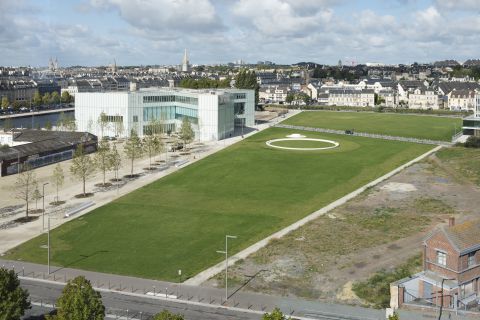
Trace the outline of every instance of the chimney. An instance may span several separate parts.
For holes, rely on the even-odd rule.
[[[448,219],[448,223],[449,227],[451,227],[455,225],[455,217],[451,217]]]

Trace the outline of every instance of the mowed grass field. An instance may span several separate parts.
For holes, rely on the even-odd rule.
[[[215,251],[224,249],[224,234],[235,235],[239,238],[229,241],[229,253],[233,254],[307,215],[406,162],[428,151],[433,146],[338,135],[306,133],[308,137],[334,140],[340,142],[340,148],[322,151],[292,151],[269,148],[264,144],[267,140],[284,137],[294,131],[277,128],[270,128],[228,148],[212,155],[72,221],[66,223],[53,231],[51,235],[53,265],[172,281],[178,281],[177,270],[182,269],[183,280],[221,261],[224,257]],[[46,243],[46,235],[42,235],[12,250],[3,258],[18,259],[47,264],[46,249],[40,247]]]
[[[322,128],[341,130],[353,129],[357,132],[380,134],[413,138],[417,138],[451,142],[451,138],[455,133],[455,129],[458,133],[462,126],[462,118],[416,115],[393,114],[381,113],[359,112],[310,111],[306,111],[284,121],[283,124]]]

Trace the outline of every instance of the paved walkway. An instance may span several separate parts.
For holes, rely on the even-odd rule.
[[[83,275],[91,282],[93,287],[100,292],[112,292],[146,298],[171,300],[180,303],[201,305],[216,308],[221,307],[250,311],[256,313],[268,312],[277,307],[287,314],[306,319],[326,318],[335,315],[332,319],[370,320],[385,319],[385,311],[360,307],[288,298],[238,291],[233,287],[229,292],[229,299],[225,302],[225,289],[209,288],[145,279],[72,269],[52,266],[50,276],[47,271],[47,266],[43,265],[16,261],[0,260],[0,266],[15,270],[21,279],[26,279],[44,282],[62,284],[76,276]],[[401,311],[402,319],[420,320],[425,318],[423,314],[405,311]]]
[[[434,145],[442,145],[447,146],[452,144],[451,142],[422,139],[394,136],[375,134],[356,132],[350,134],[346,134],[344,130],[336,130],[323,128],[319,128],[299,126],[279,124],[276,125],[276,127],[298,130],[305,131],[319,132],[336,134],[357,136],[387,140],[401,141],[406,142],[425,144]]]

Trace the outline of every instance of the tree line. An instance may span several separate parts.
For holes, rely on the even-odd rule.
[[[32,105],[37,107],[43,105],[52,105],[62,103],[69,103],[73,102],[73,97],[65,90],[61,95],[56,91],[51,93],[47,92],[42,95],[37,90],[32,97],[31,101],[16,101],[10,102],[7,96],[3,96],[1,100],[0,105],[2,109],[6,109],[11,106],[15,109],[18,109],[22,107],[28,107]]]
[[[96,172],[100,172],[102,176],[102,183],[96,186],[107,187],[111,185],[107,181],[106,177],[109,172],[113,172],[115,176],[111,180],[116,182],[122,180],[119,176],[119,172],[123,164],[122,158],[126,160],[130,166],[130,174],[125,177],[130,178],[137,177],[134,173],[135,165],[136,161],[146,155],[149,159],[148,171],[152,169],[152,159],[166,151],[166,146],[161,137],[162,133],[162,121],[151,121],[150,126],[150,132],[142,138],[139,137],[135,130],[131,131],[130,135],[126,140],[123,147],[124,158],[117,148],[116,144],[111,144],[107,139],[101,139],[98,143],[96,152],[92,154],[87,153],[83,144],[79,144],[74,151],[72,161],[69,170],[73,178],[81,182],[82,188],[82,192],[76,197],[87,197],[91,195],[86,189],[86,183]],[[32,166],[27,162],[18,167],[20,168],[13,190],[15,197],[25,203],[26,209],[26,216],[28,219],[30,210],[29,205],[31,202],[42,198],[43,196],[39,191],[39,184]],[[65,203],[59,199],[58,191],[64,183],[65,177],[63,166],[58,162],[52,172],[50,181],[56,189],[56,199],[52,204],[57,205]],[[183,149],[186,150],[189,143],[193,141],[195,135],[190,121],[186,116],[182,122],[177,138],[183,142]]]

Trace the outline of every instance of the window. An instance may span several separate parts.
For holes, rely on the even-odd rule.
[[[236,93],[234,97],[234,99],[244,99],[246,98],[246,94],[244,93]]]
[[[476,265],[475,252],[471,252],[473,253],[469,253],[468,256],[467,265],[468,267],[472,267],[472,266]]]
[[[133,121],[134,123],[138,122],[138,116],[136,115],[133,116]]]
[[[437,262],[439,265],[446,266],[446,256],[447,256],[445,252],[439,251],[437,251]]]

